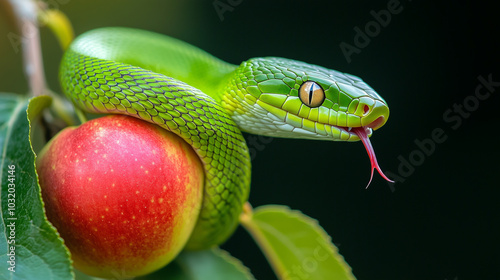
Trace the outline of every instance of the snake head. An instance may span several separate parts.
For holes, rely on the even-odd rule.
[[[385,100],[368,85],[356,76],[294,60],[272,57],[250,59],[242,63],[233,74],[222,98],[222,104],[229,111],[241,130],[252,133],[276,137],[342,141],[355,141],[362,140],[369,155],[372,165],[372,177],[374,168],[386,179],[390,181],[382,172],[378,166],[374,152],[368,137],[372,135],[373,131],[383,126],[387,122],[389,115],[389,109]]]

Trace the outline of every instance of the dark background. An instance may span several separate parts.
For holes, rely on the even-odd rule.
[[[222,21],[213,5],[214,1],[112,1],[52,0],[71,19],[77,34],[100,26],[127,26],[151,30],[177,37],[201,48],[226,61],[237,64],[251,57],[268,56],[282,56],[320,65],[360,76],[386,99],[392,111],[388,123],[371,138],[382,168],[405,179],[391,186],[376,174],[370,188],[364,189],[369,177],[369,160],[361,143],[348,143],[282,139],[257,138],[257,143],[249,147],[257,152],[253,162],[252,189],[250,201],[254,207],[267,204],[285,204],[315,218],[331,236],[358,279],[500,279],[500,226],[499,185],[500,162],[498,111],[500,86],[486,99],[471,108],[479,76],[500,82],[498,50],[499,46],[498,11],[489,5],[463,1],[400,1],[401,13],[391,15],[391,21],[374,35],[369,43],[347,61],[339,46],[343,42],[354,45],[355,27],[362,29],[374,19],[370,12],[384,10],[391,1],[230,1],[235,4],[231,11],[224,12]],[[223,247],[249,267],[257,279],[275,279],[273,272],[246,232],[239,228],[235,235]],[[21,69],[21,55],[14,51],[7,39],[0,41],[0,90],[8,92],[28,91]],[[46,75],[51,88],[59,92],[57,73],[61,52],[52,34],[46,29],[41,29]],[[443,143],[435,143],[435,150],[422,158],[418,158],[416,140],[430,139],[435,128],[443,129],[446,139]],[[446,121],[442,114],[468,100],[470,111],[466,117],[458,117],[461,123]],[[398,172],[402,159],[415,162],[414,171]],[[0,26],[0,36],[4,39],[11,30],[3,20]]]

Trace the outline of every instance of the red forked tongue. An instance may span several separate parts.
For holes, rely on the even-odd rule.
[[[383,173],[378,164],[374,150],[369,139],[367,135],[367,128],[363,127],[353,127],[351,131],[355,133],[361,140],[364,145],[367,152],[369,156],[371,164],[371,175],[370,180],[366,188],[369,186],[372,180],[374,172],[375,168],[381,176],[386,180],[390,182],[394,183],[394,181],[390,179]]]

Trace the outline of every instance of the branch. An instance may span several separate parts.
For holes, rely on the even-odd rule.
[[[34,0],[0,0],[5,7],[11,12],[10,15],[13,19],[18,31],[21,35],[16,36],[21,42],[23,57],[24,71],[27,78],[31,94],[31,95],[36,96],[42,95],[46,89],[46,84],[44,72],[40,40],[37,18],[38,8]]]

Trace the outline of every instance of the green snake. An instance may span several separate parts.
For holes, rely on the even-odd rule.
[[[369,86],[358,77],[291,59],[268,57],[250,59],[237,66],[222,61],[200,49],[176,39],[147,31],[116,27],[96,29],[85,33],[74,40],[63,56],[60,71],[60,80],[63,91],[78,108],[91,113],[125,114],[156,124],[178,135],[194,148],[204,167],[205,176],[203,205],[198,220],[186,248],[191,249],[201,249],[220,244],[226,240],[236,228],[243,204],[247,201],[250,188],[251,166],[248,148],[241,131],[267,136],[340,141],[363,141],[369,155],[372,166],[370,182],[375,168],[387,180],[378,165],[368,137],[388,120],[389,110],[386,102]]]

